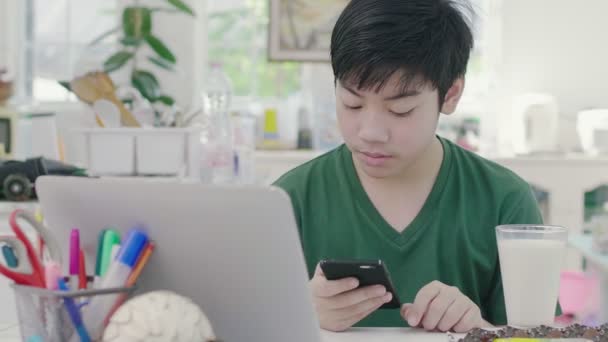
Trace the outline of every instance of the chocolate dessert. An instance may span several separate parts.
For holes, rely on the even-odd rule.
[[[507,327],[499,330],[492,330],[474,329],[458,342],[490,342],[500,338],[550,338],[554,339],[567,338],[581,338],[590,340],[596,342],[608,342],[608,323],[598,327],[593,327],[576,324],[563,328],[554,328],[546,326],[542,326],[531,329],[519,329],[511,327]]]

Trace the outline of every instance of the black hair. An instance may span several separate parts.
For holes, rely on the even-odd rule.
[[[340,81],[362,90],[381,90],[391,76],[400,71],[402,76],[401,85],[404,92],[412,87],[421,86],[420,82],[430,82],[433,88],[438,89],[440,105],[455,80],[465,75],[470,53],[473,47],[472,19],[475,14],[471,4],[467,1],[445,0],[351,0],[338,19],[332,33],[331,44],[331,60],[336,82]],[[414,80],[419,80],[418,84],[413,84]]]

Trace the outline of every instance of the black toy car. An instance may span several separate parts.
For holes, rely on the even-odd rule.
[[[37,177],[44,175],[53,175],[86,176],[84,169],[57,161],[48,159],[41,157],[28,159],[24,161],[8,160],[0,161],[0,188],[1,186],[0,197],[10,201],[24,201],[37,198],[34,185]]]

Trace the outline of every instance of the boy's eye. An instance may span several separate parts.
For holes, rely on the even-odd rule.
[[[396,112],[392,111],[390,112],[396,116],[401,117],[405,117],[411,115],[414,110],[415,109],[411,109],[411,110],[404,112]]]
[[[343,105],[348,109],[353,110],[357,110],[362,108],[362,106],[353,106],[345,104]]]

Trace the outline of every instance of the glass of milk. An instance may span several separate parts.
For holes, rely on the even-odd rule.
[[[560,275],[566,251],[567,235],[567,229],[563,227],[538,225],[501,225],[496,228],[497,241],[505,300],[508,324],[517,327],[533,327],[541,325],[552,325],[554,322],[559,290]]]

